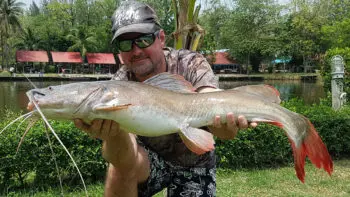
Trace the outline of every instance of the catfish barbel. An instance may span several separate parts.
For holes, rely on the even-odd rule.
[[[284,129],[292,146],[297,177],[303,182],[305,174],[304,168],[306,155],[316,167],[322,168],[331,175],[333,168],[332,160],[325,145],[308,119],[279,105],[279,92],[271,86],[244,86],[230,90],[204,93],[194,93],[190,84],[179,76],[165,73],[153,77],[142,83],[129,81],[112,81],[82,82],[31,90],[26,93],[29,98],[28,110],[34,110],[34,101],[46,117],[50,119],[64,119],[68,120],[79,119],[90,122],[94,119],[109,119],[118,122],[123,130],[139,135],[153,137],[175,133],[179,133],[185,145],[193,152],[201,154],[214,149],[214,140],[212,134],[198,128],[213,124],[213,117],[220,115],[222,122],[225,123],[227,113],[232,112],[238,115],[244,115],[249,122],[260,122],[272,124]]]

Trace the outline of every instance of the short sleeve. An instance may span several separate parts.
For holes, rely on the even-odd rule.
[[[188,79],[193,85],[195,89],[197,89],[203,87],[209,87],[218,88],[218,79],[213,72],[210,65],[203,55],[199,54],[195,54],[192,59],[192,60],[188,62],[188,67],[187,72],[185,78],[189,78]]]
[[[179,50],[175,50],[171,48],[167,48],[165,55],[168,65],[168,72],[181,75],[194,86],[195,90],[202,87],[209,87],[218,88],[218,80],[212,70],[210,65],[204,56],[196,52],[191,51],[183,49]]]

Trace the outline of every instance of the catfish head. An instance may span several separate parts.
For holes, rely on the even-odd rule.
[[[86,105],[88,105],[97,98],[100,98],[103,93],[104,88],[105,87],[98,83],[86,83],[74,83],[63,85],[54,86],[50,86],[46,88],[38,89],[34,89],[30,90],[26,93],[29,99],[27,109],[31,111],[35,108],[34,101],[36,105],[37,104],[40,109],[48,118],[57,119],[67,119],[80,118],[81,110],[87,110]],[[85,115],[90,112],[84,111]]]

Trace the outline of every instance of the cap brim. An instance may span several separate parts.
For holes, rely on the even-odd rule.
[[[157,25],[154,23],[140,23],[138,24],[133,24],[126,26],[120,28],[115,32],[111,42],[112,42],[119,36],[126,33],[144,33],[142,34],[154,33],[157,28]]]

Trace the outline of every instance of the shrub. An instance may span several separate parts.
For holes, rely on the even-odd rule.
[[[25,128],[26,124],[21,125],[16,133],[16,128],[20,124],[20,120],[0,135],[0,157],[1,161],[0,176],[0,189],[8,191],[31,184],[40,185],[41,188],[59,184],[54,161],[45,132],[45,128],[43,124],[37,123],[29,132],[25,138],[22,146],[17,154],[15,154],[18,143]],[[289,142],[283,130],[274,126],[265,124],[261,124],[256,128],[239,132],[235,140],[216,140],[216,152],[218,156],[218,166],[230,168],[260,168],[275,167],[290,164],[293,160],[292,153]],[[348,105],[339,111],[334,111],[330,106],[330,100],[324,100],[318,105],[307,106],[303,101],[296,99],[291,99],[283,104],[284,107],[304,115],[309,118],[319,133],[333,158],[350,158],[350,133],[350,108]],[[54,129],[73,156],[81,171],[86,182],[100,181],[105,176],[106,164],[101,155],[101,142],[90,138],[84,133],[77,129],[71,121],[49,121]],[[69,158],[52,134],[50,134],[52,145],[59,170],[66,185],[80,185],[81,183],[78,175]],[[4,120],[0,122],[0,128],[4,128],[9,122],[20,115],[6,110]]]
[[[271,125],[260,124],[257,128],[239,132],[235,140],[228,141],[216,140],[216,150],[219,160],[218,162],[220,167],[239,168],[261,168],[279,166],[287,164],[293,161],[292,151],[288,140],[283,130]],[[350,149],[350,106],[345,106],[341,111],[334,111],[329,105],[329,101],[325,100],[321,101],[320,105],[307,106],[302,100],[296,99],[292,99],[282,104],[287,108],[304,115],[309,118],[314,125],[319,134],[326,145],[330,153],[334,159],[343,158],[350,158],[350,153],[348,150]]]
[[[19,187],[23,187],[29,184],[33,184],[40,185],[44,188],[50,186],[59,184],[53,156],[49,145],[44,125],[40,121],[33,126],[24,139],[23,143],[18,153],[16,155],[16,149],[26,125],[25,123],[19,127],[18,132],[15,131],[20,121],[7,129],[0,136],[0,156],[1,160],[0,179],[0,188],[10,190]],[[101,155],[101,142],[97,140],[92,139],[76,128],[72,122],[58,121],[50,121],[50,123],[67,148],[73,156],[86,182],[90,182],[103,180],[106,169],[106,164]],[[69,157],[49,130],[49,135],[57,164],[64,184],[69,185],[77,185],[81,184],[78,174]],[[4,128],[9,122],[19,115],[7,110],[5,120],[0,123],[0,128]]]
[[[11,77],[11,73],[7,71],[4,71],[0,72],[0,77]]]

